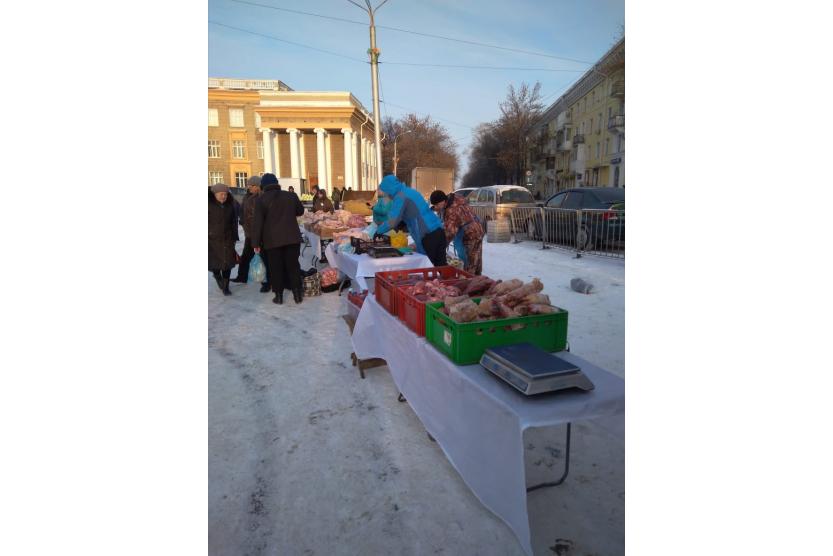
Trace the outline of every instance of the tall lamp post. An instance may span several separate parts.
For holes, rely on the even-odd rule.
[[[370,22],[370,46],[368,53],[370,58],[372,86],[373,107],[375,134],[375,145],[377,160],[376,175],[376,184],[381,183],[383,165],[382,160],[381,129],[379,99],[378,60],[380,52],[376,45],[375,12],[385,4],[388,0],[384,0],[374,9],[369,0],[365,0],[366,7],[362,6],[353,0],[347,0],[369,14]]]
[[[409,133],[411,133],[415,130],[411,130],[400,133],[396,136],[394,140],[394,159],[393,172],[394,176],[397,176],[398,159],[397,148],[397,141],[399,136]]]

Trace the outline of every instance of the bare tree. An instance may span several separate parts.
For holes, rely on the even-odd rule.
[[[409,183],[412,169],[419,166],[450,168],[457,174],[459,167],[459,162],[455,143],[444,126],[432,120],[430,116],[420,117],[415,114],[408,114],[398,119],[387,118],[383,121],[382,129],[386,136],[383,146],[384,174],[393,173],[394,139],[398,137],[396,148],[398,157],[397,177],[404,182]]]
[[[543,108],[540,91],[541,86],[538,82],[532,87],[523,82],[517,90],[510,83],[506,99],[500,103],[501,116],[498,121],[499,133],[503,140],[503,147],[498,155],[498,160],[515,185],[521,185],[527,147],[526,142],[527,131],[534,122],[539,118]]]

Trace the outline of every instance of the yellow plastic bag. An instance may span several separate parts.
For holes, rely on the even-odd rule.
[[[408,246],[407,233],[394,231],[390,234],[391,242],[391,246],[395,248],[402,248]]]

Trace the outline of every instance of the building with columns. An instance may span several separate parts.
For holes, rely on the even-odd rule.
[[[209,184],[218,183],[244,187],[247,177],[270,172],[281,178],[305,178],[308,188],[316,184],[331,193],[335,186],[357,190],[376,189],[381,178],[373,139],[374,129],[372,116],[350,92],[294,91],[280,81],[246,80],[210,78],[208,93],[209,126],[208,131],[209,158],[208,162]]]

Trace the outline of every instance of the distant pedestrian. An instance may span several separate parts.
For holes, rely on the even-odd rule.
[[[229,284],[232,269],[236,264],[237,255],[235,249],[235,244],[238,239],[238,225],[234,205],[234,201],[227,186],[223,184],[215,184],[210,188],[208,200],[208,268],[212,273],[220,289],[224,295],[231,295]]]
[[[376,233],[383,234],[403,223],[414,240],[417,252],[427,255],[434,266],[447,266],[446,250],[447,244],[441,221],[431,209],[421,194],[414,189],[407,187],[393,175],[386,175],[380,185],[381,191],[391,199],[391,204],[385,220],[379,226]]]
[[[331,196],[333,205],[335,210],[339,210],[343,195],[342,190],[335,186],[333,189]]]
[[[296,303],[302,303],[303,294],[299,259],[300,253],[301,236],[296,218],[304,214],[304,208],[296,194],[281,191],[274,174],[264,174],[261,184],[270,183],[264,186],[262,194],[258,197],[255,207],[252,242],[253,249],[257,253],[265,252],[272,289],[274,296],[273,303],[283,304],[283,289],[288,285],[292,291]]]
[[[330,213],[334,212],[333,203],[327,198],[326,194],[326,190],[322,189],[318,189],[313,201],[313,213],[320,211],[330,212]]]
[[[454,243],[456,252],[463,262],[465,270],[476,275],[482,274],[482,244],[484,233],[483,227],[479,220],[464,198],[453,193],[448,195],[438,190],[431,193],[430,202],[442,216],[444,230],[447,242]]]
[[[239,261],[237,276],[231,281],[237,283],[246,283],[248,279],[249,265],[254,255],[254,251],[251,244],[252,228],[254,217],[254,212],[256,199],[261,193],[261,176],[250,176],[247,181],[247,192],[243,200],[241,224],[244,230],[245,236],[243,251]]]

